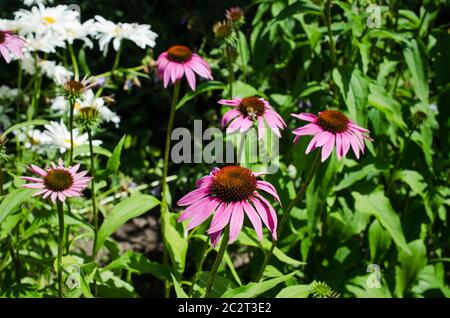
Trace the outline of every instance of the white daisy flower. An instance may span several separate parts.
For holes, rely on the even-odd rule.
[[[150,30],[150,25],[133,23],[119,23],[117,24],[98,15],[95,17],[96,21],[94,25],[94,28],[96,32],[96,37],[99,41],[100,50],[106,53],[108,49],[108,45],[112,40],[114,50],[119,51],[120,44],[123,39],[131,40],[142,49],[155,46],[155,41],[158,35],[154,32]]]
[[[67,114],[69,110],[69,103],[67,99],[63,96],[56,96],[52,101],[51,106],[50,104],[50,109],[54,115],[55,114],[60,115]]]
[[[21,25],[21,34],[26,35],[35,33],[36,34],[50,34],[65,40],[66,36],[65,32],[68,25],[77,21],[79,22],[79,12],[69,9],[69,7],[65,5],[59,5],[55,7],[46,7],[42,4],[37,5],[28,10],[22,9],[14,13],[16,19]]]
[[[29,6],[37,5],[41,5],[49,3],[53,3],[53,0],[23,0],[24,5]]]
[[[55,61],[43,60],[38,59],[37,63],[34,58],[29,54],[25,54],[24,58],[22,61],[22,67],[24,71],[30,75],[34,75],[36,72],[36,63],[37,65],[39,70],[47,77],[53,80],[57,85],[61,85],[65,83],[66,79],[72,77],[73,73],[62,66],[55,63]]]
[[[92,107],[97,109],[99,113],[101,119],[106,122],[110,122],[114,123],[117,128],[120,122],[120,117],[114,112],[109,109],[105,104],[104,99],[100,97],[96,97],[92,90],[87,90],[83,95],[83,99],[76,101],[74,114],[77,115],[80,109],[84,107]]]
[[[59,123],[54,121],[49,123],[45,125],[46,130],[43,133],[45,137],[49,139],[49,144],[53,146],[58,148],[61,153],[64,153],[68,150],[70,150],[71,143],[70,140],[70,133],[63,121],[61,120]],[[88,144],[88,133],[81,134],[76,127],[73,131],[73,144],[74,148],[78,146]],[[99,140],[93,140],[93,145],[98,146],[103,142]]]
[[[32,52],[37,51],[48,53],[56,53],[56,48],[60,47],[64,48],[66,44],[62,39],[51,34],[45,33],[47,34],[26,34],[25,38],[27,42],[27,45],[26,49]]]
[[[39,153],[44,153],[47,148],[45,147],[49,145],[50,140],[46,134],[39,130],[35,129],[25,129],[14,132],[18,141],[25,143],[24,144],[25,149],[30,149]]]

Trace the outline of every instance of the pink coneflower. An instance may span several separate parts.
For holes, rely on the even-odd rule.
[[[283,119],[278,113],[274,111],[270,104],[262,98],[254,97],[247,97],[245,98],[235,98],[231,100],[227,100],[223,99],[218,102],[219,104],[231,106],[236,108],[225,113],[221,120],[221,124],[222,128],[228,125],[227,133],[232,133],[238,130],[242,133],[251,128],[254,122],[256,122],[258,129],[258,140],[264,137],[266,128],[265,123],[266,122],[270,129],[281,139],[280,129],[284,129],[286,125]]]
[[[326,110],[318,113],[318,116],[310,113],[291,114],[295,117],[311,123],[292,131],[296,136],[293,142],[297,142],[300,136],[310,135],[314,135],[306,150],[306,154],[318,147],[322,147],[322,162],[328,158],[333,150],[336,143],[336,151],[338,159],[341,160],[347,153],[351,146],[357,159],[359,159],[359,151],[364,154],[364,138],[373,141],[373,139],[363,133],[369,133],[369,131],[359,126],[342,113],[335,110]]]
[[[63,203],[67,197],[78,197],[82,196],[81,191],[86,188],[88,183],[91,179],[91,177],[86,177],[87,171],[77,172],[80,166],[80,164],[67,168],[63,166],[63,162],[60,158],[57,165],[53,162],[51,162],[51,167],[47,167],[45,170],[35,165],[30,166],[28,169],[42,178],[26,177],[24,176],[20,178],[32,183],[22,185],[24,188],[37,189],[42,189],[35,193],[34,196],[41,195],[44,199],[50,197],[52,202],[55,203],[58,198]]]
[[[23,54],[22,50],[26,45],[26,41],[22,37],[15,35],[10,31],[0,31],[0,53],[8,64],[11,60],[11,55],[12,55],[19,59],[23,59]]]
[[[206,79],[213,79],[211,72],[211,69],[208,63],[198,55],[192,52],[188,47],[180,45],[170,47],[167,51],[160,54],[156,62],[159,75],[163,81],[164,87],[166,88],[170,81],[174,83],[179,80],[185,75],[192,90],[195,90],[196,86],[196,78],[194,72]]]
[[[207,232],[209,234],[213,247],[217,244],[224,228],[228,225],[230,226],[229,243],[234,242],[238,236],[242,228],[244,219],[244,214],[246,214],[254,228],[259,239],[262,240],[262,226],[261,219],[276,241],[277,215],[271,204],[257,190],[261,190],[266,192],[271,195],[281,204],[279,197],[275,189],[270,183],[256,179],[259,174],[254,173],[249,169],[238,166],[227,166],[222,168],[214,168],[209,175],[203,177],[196,182],[197,189],[187,194],[176,203],[180,206],[188,206],[178,219],[179,222],[190,219],[187,229],[190,230],[204,222],[209,216],[215,212],[209,228]]]

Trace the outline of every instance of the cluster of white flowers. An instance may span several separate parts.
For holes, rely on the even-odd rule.
[[[70,149],[70,132],[62,120],[59,122],[53,121],[45,125],[45,130],[43,131],[36,129],[25,129],[17,132],[16,137],[19,141],[23,142],[25,147],[39,153],[43,153],[48,150],[55,148],[62,154]],[[74,147],[88,144],[88,137],[87,133],[81,134],[79,130],[75,128],[73,131],[73,143]],[[99,140],[93,140],[93,145],[98,146],[103,142]]]
[[[83,41],[88,47],[93,48],[93,43],[92,39],[98,39],[100,50],[106,53],[110,42],[112,41],[114,49],[117,51],[122,40],[130,40],[143,49],[147,47],[154,47],[157,34],[150,30],[150,25],[133,23],[115,23],[97,15],[95,19],[90,19],[82,23],[79,12],[72,7],[65,5],[58,5],[54,7],[47,7],[43,4],[48,1],[37,0],[24,2],[28,5],[37,4],[29,9],[20,9],[14,13],[15,20],[0,20],[0,29],[7,30],[13,30],[17,32],[27,40],[28,44],[28,50],[49,53],[55,52],[57,48],[63,48],[77,40]]]
[[[43,74],[54,81],[54,83],[58,85],[62,85],[67,79],[73,77],[73,72],[69,71],[63,66],[58,64],[54,61],[47,60],[43,60],[36,58],[29,54],[25,54],[24,58],[22,62],[22,67],[25,72],[31,75],[34,75],[38,69]]]
[[[83,94],[81,98],[77,99],[74,108],[74,114],[77,115],[80,109],[84,107],[92,107],[97,109],[101,119],[105,122],[112,122],[117,128],[120,122],[120,117],[114,112],[109,109],[105,104],[104,99],[100,97],[96,97],[92,90],[88,90]],[[69,110],[69,103],[65,97],[61,96],[56,96],[58,97],[54,98],[50,107],[53,113],[58,114],[67,114]]]
[[[9,87],[5,85],[2,85],[0,88],[0,100],[12,101],[16,99],[17,98],[19,94],[19,90],[14,88],[14,89]]]

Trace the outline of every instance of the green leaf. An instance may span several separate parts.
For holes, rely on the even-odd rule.
[[[273,243],[263,236],[263,243],[259,242],[259,241],[253,229],[244,228],[244,229],[240,234],[238,238],[240,244],[257,247],[263,247],[266,251],[270,250],[272,244]],[[301,265],[305,265],[305,263],[294,259],[288,256],[279,249],[275,247],[273,254],[278,260],[282,262],[292,266],[297,267]]]
[[[187,92],[184,96],[178,103],[176,106],[177,110],[184,106],[186,103],[198,95],[205,92],[215,90],[223,90],[226,88],[226,84],[223,83],[219,81],[207,81],[197,86],[195,91],[191,91]]]
[[[337,186],[334,187],[334,191],[340,191],[349,187],[355,183],[363,179],[369,179],[379,174],[380,171],[376,168],[374,164],[369,164],[365,166],[354,171],[346,173]]]
[[[252,96],[264,96],[262,93],[257,90],[252,86],[248,84],[244,83],[240,81],[234,81],[232,85],[234,97],[238,97],[242,98]]]
[[[295,285],[286,287],[279,292],[276,296],[276,298],[306,298],[310,295],[311,291],[311,284],[303,284],[299,285]]]
[[[137,194],[125,199],[115,206],[111,212],[111,213],[106,216],[103,223],[100,228],[94,250],[97,252],[103,245],[106,239],[118,229],[122,225],[131,219],[141,215],[150,210],[159,204],[159,200],[150,195]]]
[[[182,224],[174,223],[178,226],[175,226],[172,222],[173,219],[176,223],[176,215],[172,213],[172,215],[165,214],[163,217],[165,217],[164,224],[165,224],[164,229],[165,248],[167,248],[173,264],[176,271],[180,274],[184,272],[186,257],[188,246],[188,241],[184,238],[183,234],[184,230]]]
[[[367,110],[366,112],[367,104],[367,99],[369,92],[369,83],[367,79],[360,70],[342,66],[333,71],[333,79],[338,86],[340,90],[351,117],[361,125],[366,125]]]
[[[172,273],[171,275],[174,286],[175,291],[177,296],[177,298],[189,298],[189,297],[182,288],[182,287],[177,280],[173,275]]]
[[[106,169],[101,171],[99,171],[100,178],[102,179],[106,178],[111,175],[117,173],[118,170],[120,166],[120,162],[122,150],[125,139],[126,136],[124,135],[116,146],[114,150],[107,163]]]
[[[428,81],[428,73],[427,58],[423,48],[415,39],[412,39],[408,45],[404,48],[403,52],[406,63],[411,74],[411,79],[412,85],[416,94],[419,99],[424,105],[428,105],[429,90]]]
[[[286,7],[278,13],[272,23],[278,22],[288,18],[290,18],[297,14],[302,13],[308,13],[312,14],[323,15],[322,9],[311,1],[307,1],[299,0],[297,1],[296,1],[292,4]]]
[[[80,145],[75,147],[74,150],[74,158],[79,157],[77,156],[89,154],[90,151],[88,143],[83,145]],[[99,146],[93,146],[93,150],[94,154],[99,154],[103,155],[107,157],[111,157],[112,153],[108,150]]]
[[[37,119],[36,120],[24,121],[26,122],[19,123],[12,126],[5,131],[3,132],[2,136],[6,137],[8,134],[16,130],[27,127],[32,126],[38,126],[47,124],[48,122],[47,120]]]
[[[400,179],[408,185],[414,193],[423,197],[427,196],[426,195],[426,192],[427,184],[425,183],[422,175],[416,171],[412,170],[401,170],[403,171],[399,171],[396,175],[396,178]]]
[[[401,112],[401,105],[395,100],[387,94],[384,88],[378,85],[374,84],[369,85],[370,94],[368,97],[369,104],[382,112],[388,120],[394,122],[397,126],[403,130],[407,130],[407,126],[402,117]]]
[[[240,30],[238,34],[239,36],[239,42],[240,44],[238,52],[239,52],[238,57],[239,64],[240,64],[243,70],[245,70],[250,58],[249,55],[249,50],[247,40],[245,34],[241,31]]]
[[[398,257],[398,266],[396,266],[395,276],[396,284],[395,292],[398,297],[403,297],[405,292],[416,280],[420,271],[425,267],[427,263],[426,252],[426,248],[423,241],[420,239],[413,241],[408,244],[409,248],[412,252],[411,254],[407,254],[401,251],[399,252]]]
[[[16,189],[7,195],[2,201],[0,205],[0,225],[4,219],[10,214],[16,210],[23,202],[30,198],[32,193],[36,191],[33,190],[19,188],[21,189]]]
[[[147,258],[142,254],[131,251],[127,251],[127,252],[123,254],[117,259],[113,261],[104,268],[104,270],[124,269],[136,273],[141,274],[145,274],[149,273],[161,280],[166,279],[170,279],[170,268],[162,265],[156,262],[152,261]]]
[[[380,256],[385,253],[388,249],[391,243],[391,238],[387,232],[380,224],[376,219],[375,219],[370,226],[368,232],[368,237],[370,253],[370,259],[372,262],[376,260],[377,256]]]
[[[387,230],[398,247],[406,253],[411,254],[411,251],[407,245],[401,225],[399,216],[395,212],[388,199],[380,189],[368,195],[362,195],[356,192],[351,192],[355,200],[355,209],[359,212],[374,215],[383,227]]]
[[[253,282],[243,286],[233,289],[229,290],[222,295],[222,298],[253,298],[258,296],[284,282],[288,279],[297,274],[297,271],[292,272],[292,273],[279,277],[271,279],[258,283]]]

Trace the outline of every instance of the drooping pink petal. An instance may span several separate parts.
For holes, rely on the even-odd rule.
[[[212,220],[209,228],[207,231],[208,235],[209,234],[220,231],[226,226],[229,224],[231,215],[234,209],[235,205],[234,203],[222,203],[218,208]]]
[[[273,238],[276,240],[277,239],[277,235],[276,231],[277,227],[277,216],[276,212],[270,203],[261,195],[257,193],[255,197],[261,201],[266,208],[266,210],[268,218],[268,225],[269,230],[271,230]]]
[[[266,129],[264,121],[262,117],[258,117],[258,139],[260,140],[264,137],[266,133]]]
[[[278,195],[276,190],[273,186],[273,185],[268,182],[260,180],[258,180],[257,183],[257,188],[262,190],[268,193],[274,197],[279,203],[281,206],[281,201]]]
[[[184,206],[189,205],[198,200],[210,194],[210,191],[206,189],[202,188],[198,189],[197,189],[190,192],[184,196],[179,200],[178,199],[177,205],[182,206]]]
[[[254,210],[253,206],[246,201],[243,201],[242,204],[243,208],[254,228],[256,233],[259,240],[262,241],[263,237],[262,227],[262,223],[260,218],[256,211]]]
[[[336,139],[336,153],[339,160],[341,160],[343,158],[343,154],[342,135],[341,133],[337,133],[335,137]]]
[[[211,201],[212,199],[210,196],[203,198],[192,204],[184,210],[181,214],[178,219],[178,222],[182,222],[190,218],[197,213],[198,213],[205,209]]]
[[[195,91],[196,85],[196,78],[194,73],[190,67],[186,65],[184,65],[184,71],[190,87],[193,91]]]
[[[190,222],[188,223],[187,228],[188,231],[199,225],[205,221],[215,210],[220,203],[220,201],[215,199],[211,199],[209,203],[202,211],[198,210],[197,213],[193,214],[193,216]]]
[[[240,132],[242,133],[246,131],[251,127],[252,127],[253,123],[252,119],[251,121],[247,116],[246,119],[245,117],[241,123],[240,128]]]
[[[232,100],[230,100],[222,99],[218,101],[219,104],[231,106],[239,106],[241,102],[241,100],[240,98],[236,98]]]
[[[299,114],[291,114],[291,116],[310,122],[316,122],[317,120],[317,116],[313,114],[309,113],[301,113]]]
[[[41,168],[35,165],[31,165],[31,166],[30,170],[34,173],[39,175],[43,177],[45,177],[47,174],[47,172]]]
[[[335,141],[335,136],[332,134],[330,134],[331,136],[322,148],[321,161],[323,162],[329,157],[333,150]]]
[[[211,242],[211,244],[213,248],[216,247],[217,244],[221,236],[222,232],[223,231],[219,231],[217,232],[216,232],[209,234]]]
[[[230,121],[238,116],[242,115],[241,114],[238,110],[232,109],[225,113],[222,118],[220,124],[223,129]]]
[[[230,244],[234,242],[237,238],[242,228],[243,224],[244,217],[244,213],[242,205],[240,202],[235,202],[235,206],[232,213],[230,220],[230,227],[229,242]]]

